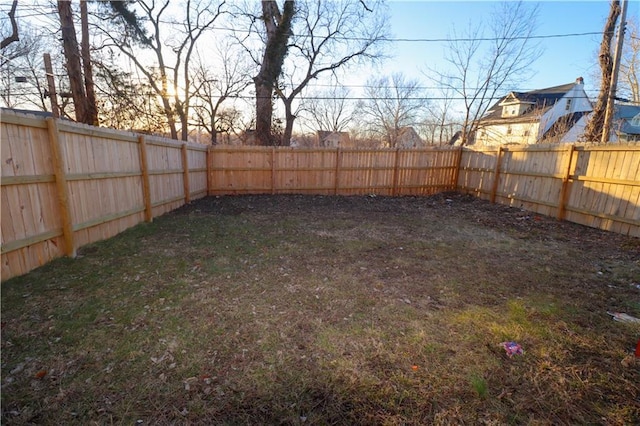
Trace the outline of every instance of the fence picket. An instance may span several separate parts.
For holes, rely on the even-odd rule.
[[[208,195],[283,193],[353,195],[427,195],[450,190],[456,190],[496,202],[525,208],[538,213],[640,237],[640,146],[513,146],[483,149],[454,148],[396,149],[371,149],[260,147],[204,146],[50,119],[33,118],[4,112],[0,122],[3,141],[1,162],[2,238],[2,280],[22,274],[63,254],[72,255],[82,245],[110,237],[129,227],[179,207],[197,197]]]

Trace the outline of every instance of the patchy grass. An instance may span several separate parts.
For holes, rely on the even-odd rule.
[[[77,260],[63,259],[2,284],[2,424],[366,424],[637,424],[640,420],[640,364],[630,355],[640,335],[638,325],[612,321],[606,311],[619,311],[640,317],[640,246],[638,240],[543,218],[459,195],[448,194],[428,198],[261,196],[208,198],[132,229],[115,238],[83,248]],[[499,343],[512,340],[522,344],[525,354],[509,358]]]

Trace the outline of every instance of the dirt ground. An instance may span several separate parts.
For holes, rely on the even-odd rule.
[[[427,270],[424,260],[430,260],[438,270],[438,276],[447,276],[452,280],[477,284],[484,280],[487,287],[480,292],[464,291],[457,295],[456,304],[462,306],[479,302],[477,297],[493,299],[502,285],[511,292],[516,281],[536,292],[557,293],[600,312],[626,312],[640,318],[640,239],[604,231],[540,215],[520,209],[487,202],[472,196],[455,193],[443,193],[428,197],[390,197],[368,196],[344,197],[288,195],[268,196],[211,197],[179,210],[174,214],[232,215],[249,215],[263,225],[289,218],[310,233],[311,237],[340,242],[376,240],[374,246],[347,258],[335,257],[336,249],[325,253],[326,259],[316,258],[319,264],[336,266],[356,262],[365,264],[362,276],[377,275],[384,277],[383,265],[404,249],[407,259],[400,268],[405,281],[420,280]],[[435,240],[438,254],[435,262],[427,254],[430,250],[421,251],[421,242],[431,249]],[[500,241],[504,237],[519,243],[510,248],[511,242]],[[417,250],[410,250],[410,246],[418,240]],[[331,230],[335,221],[338,231]],[[563,283],[562,277],[572,277]],[[301,235],[301,241],[310,235]]]
[[[393,226],[392,218],[406,215],[415,216],[414,220],[431,221],[444,220],[443,227],[454,225],[459,221],[467,222],[498,230],[520,239],[542,241],[559,241],[569,243],[587,252],[595,251],[595,254],[603,257],[640,256],[640,239],[607,232],[536,214],[525,210],[487,202],[472,196],[455,193],[442,193],[427,197],[352,196],[348,197],[290,195],[273,196],[269,195],[247,196],[210,197],[179,210],[176,214],[197,212],[201,213],[235,215],[254,212],[264,215],[272,215],[276,218],[301,215],[317,220],[343,216],[362,216],[366,219],[390,222],[387,226]],[[403,233],[402,222],[397,232]]]
[[[2,284],[2,418],[4,424],[435,424],[638,424],[640,420],[640,362],[632,355],[640,335],[640,324],[614,321],[609,313],[621,312],[640,318],[640,240],[549,218],[453,193],[427,197],[233,196],[202,199],[105,242],[82,248],[78,260],[62,259],[29,274]],[[509,357],[502,345],[513,340],[524,352]]]

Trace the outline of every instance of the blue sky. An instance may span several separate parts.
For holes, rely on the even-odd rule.
[[[486,1],[415,1],[390,1],[391,21],[391,29],[394,38],[420,39],[447,38],[455,25],[459,32],[467,28],[470,22],[487,19],[496,2]],[[599,34],[587,36],[541,39],[543,54],[533,66],[533,76],[523,87],[513,88],[515,90],[530,90],[570,83],[580,76],[585,78],[585,87],[591,97],[597,95],[597,87],[594,81],[594,75],[598,75],[597,52],[603,36]],[[544,35],[595,32],[602,32],[609,10],[609,1],[600,0],[596,1],[539,1],[538,35]],[[423,80],[427,80],[421,72],[428,65],[439,68],[447,65],[442,59],[444,53],[445,43],[435,42],[398,42],[393,46],[394,58],[386,62],[380,71],[386,74],[401,71],[406,75]],[[640,9],[640,0],[631,0],[628,6],[627,17],[638,16]]]

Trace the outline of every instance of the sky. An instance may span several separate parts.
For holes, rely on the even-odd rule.
[[[589,96],[597,96],[597,87],[593,77],[599,74],[597,54],[602,38],[602,32],[610,7],[610,1],[599,0],[595,1],[552,1],[530,2],[538,4],[539,12],[537,35],[552,35],[597,32],[601,34],[582,36],[539,39],[544,54],[532,65],[533,76],[522,86],[512,90],[523,91],[555,86],[574,82],[577,77],[583,77]],[[395,39],[433,39],[446,38],[451,35],[454,28],[459,33],[479,20],[487,21],[492,8],[496,6],[496,1],[390,1],[391,30]],[[383,65],[381,72],[387,73],[400,72],[421,80],[425,79],[423,71],[428,67],[439,68],[447,66],[443,59],[446,44],[441,42],[396,42],[393,47],[394,58]],[[627,12],[627,18],[640,16],[640,0],[630,0]]]
[[[499,4],[498,0],[488,1],[474,1],[388,0],[390,16],[389,32],[392,38],[406,40],[394,42],[389,50],[394,56],[377,68],[370,67],[347,72],[347,78],[344,82],[354,96],[361,95],[362,87],[370,77],[402,72],[406,77],[419,80],[423,87],[437,86],[424,75],[431,69],[445,70],[447,64],[444,59],[447,42],[425,40],[450,38],[455,30],[459,36],[471,25],[489,23],[492,10]],[[539,7],[536,35],[543,36],[591,33],[595,34],[537,39],[543,52],[540,58],[533,64],[530,78],[517,87],[507,87],[496,95],[501,96],[511,91],[527,91],[571,83],[578,77],[584,77],[586,93],[593,99],[597,98],[599,66],[597,62],[597,54],[602,38],[602,32],[610,7],[610,0],[524,1],[527,5]],[[20,16],[32,16],[41,25],[50,25],[55,14],[44,17],[33,6],[38,3],[43,11],[52,11],[46,0],[20,0]],[[629,0],[627,19],[640,16],[640,0]],[[7,0],[0,0],[0,4],[6,9],[11,2]],[[173,7],[180,7],[180,0],[171,0]],[[433,90],[426,96],[437,96],[437,91]],[[241,0],[228,0],[232,3]]]

